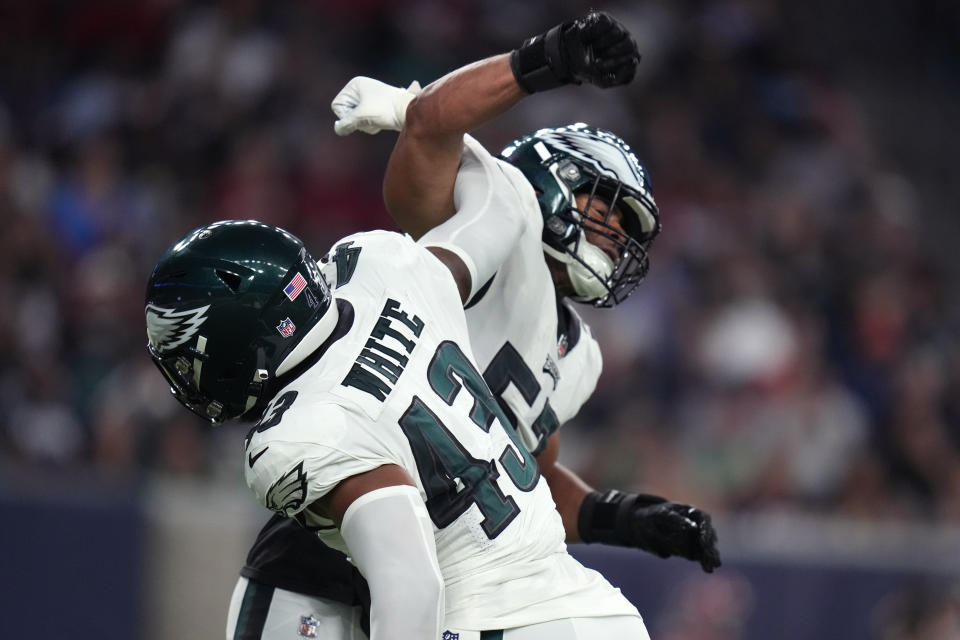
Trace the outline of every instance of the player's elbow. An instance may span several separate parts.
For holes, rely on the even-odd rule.
[[[406,118],[402,133],[407,139],[407,143],[420,146],[441,154],[455,153],[458,164],[462,143],[462,138],[466,131],[457,117],[458,114],[452,111],[448,100],[434,92],[430,86],[407,105]]]
[[[433,109],[429,100],[424,99],[420,96],[416,97],[407,105],[406,118],[403,131],[406,136],[416,139],[423,139],[436,135],[435,126],[437,120],[435,116],[431,117],[430,113]]]

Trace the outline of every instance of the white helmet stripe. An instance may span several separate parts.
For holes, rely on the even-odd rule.
[[[193,365],[193,376],[195,384],[199,389],[202,361],[198,358],[194,358]],[[207,341],[206,336],[198,336],[196,349],[199,355],[200,354],[204,353]]]
[[[583,123],[563,127],[538,131],[533,135],[552,147],[565,153],[589,166],[598,166],[605,173],[621,181],[627,186],[652,199],[648,178],[644,169],[636,156],[624,141],[613,134],[600,130],[591,130]]]

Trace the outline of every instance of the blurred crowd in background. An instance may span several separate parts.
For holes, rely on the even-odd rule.
[[[943,234],[956,210],[917,186],[911,167],[889,147],[887,134],[907,139],[911,122],[889,133],[843,71],[808,53],[788,2],[678,0],[603,5],[634,31],[644,56],[636,83],[613,92],[575,86],[536,96],[476,134],[494,150],[529,130],[581,120],[613,130],[631,143],[650,170],[664,230],[653,246],[651,273],[635,294],[615,311],[583,309],[603,347],[606,367],[595,397],[565,431],[563,456],[596,486],[630,487],[702,505],[719,513],[783,508],[871,519],[960,523],[960,324],[953,236]],[[316,257],[346,232],[394,226],[383,208],[379,185],[394,135],[335,137],[329,101],[353,75],[369,75],[397,85],[431,81],[463,63],[503,51],[590,6],[583,3],[418,0],[357,0],[346,2],[38,0],[0,7],[0,482],[15,482],[19,471],[41,468],[134,484],[151,472],[239,482],[239,435],[229,426],[215,431],[177,406],[146,355],[142,292],[155,259],[172,241],[197,225],[224,218],[253,218],[286,227],[304,238]],[[921,46],[958,102],[957,58],[933,32]],[[917,2],[908,28],[950,23],[958,17],[923,13],[945,3]],[[884,76],[881,58],[863,70]],[[871,85],[870,100],[883,98],[882,83]]]

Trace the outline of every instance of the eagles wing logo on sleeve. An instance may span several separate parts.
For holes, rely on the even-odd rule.
[[[303,468],[302,460],[300,463],[271,486],[265,497],[265,506],[281,515],[292,516],[302,507],[307,495],[307,478]]]
[[[196,333],[207,318],[206,313],[210,305],[179,311],[175,309],[158,307],[151,304],[146,306],[146,316],[148,340],[153,347],[161,353],[170,350],[187,342]]]

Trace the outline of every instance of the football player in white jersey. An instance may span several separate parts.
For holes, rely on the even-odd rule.
[[[524,229],[493,277],[482,283],[476,277],[466,312],[472,346],[489,385],[548,479],[562,514],[568,541],[585,540],[640,547],[664,557],[678,555],[699,561],[707,572],[719,565],[715,534],[706,513],[652,496],[595,492],[557,462],[558,426],[574,415],[595,387],[601,364],[597,343],[565,298],[611,307],[627,296],[646,272],[646,248],[660,226],[644,169],[622,140],[612,134],[581,125],[538,131],[511,144],[500,161],[467,135],[458,154],[429,154],[415,160],[421,175],[404,176],[389,203],[401,226],[431,245],[450,249],[471,265],[470,243],[498,231],[494,210],[511,209],[524,219]],[[297,620],[307,620],[334,637],[360,637],[365,591],[339,557],[296,528],[275,518],[261,531],[241,573],[228,620],[228,638],[292,638]],[[462,135],[516,99],[518,94],[490,84],[489,79],[510,85],[511,79],[501,56],[458,71],[432,86],[411,109],[424,114],[429,127],[420,137]],[[349,83],[334,101],[338,133],[402,128],[413,93],[361,77]],[[460,213],[446,225],[451,212],[450,201],[438,206],[418,200],[404,207],[404,189],[429,195],[451,192],[437,176],[456,177],[452,204]],[[279,630],[240,636],[235,630],[255,626],[238,622],[268,618]],[[414,139],[401,137],[387,182],[404,166],[405,145]],[[598,218],[610,208],[617,217],[583,228],[587,210]],[[449,116],[470,113],[474,115],[455,124]],[[439,111],[430,102],[448,105]]]
[[[584,568],[565,552],[562,524],[535,464],[473,364],[462,309],[478,278],[488,281],[507,256],[511,240],[526,224],[514,210],[497,217],[497,237],[471,243],[469,253],[435,245],[426,249],[399,235],[382,232],[360,234],[341,240],[329,254],[322,275],[298,241],[281,230],[251,222],[224,222],[197,229],[167,250],[150,279],[146,307],[151,354],[184,406],[214,421],[255,414],[261,417],[247,437],[246,476],[251,489],[266,506],[295,519],[333,546],[348,552],[371,586],[371,638],[537,638],[648,637],[636,609],[598,574]],[[593,40],[604,21],[592,17],[577,23],[566,37]],[[632,76],[636,56],[616,54],[619,82]],[[612,59],[595,54],[585,69],[609,68]],[[317,635],[309,617],[301,620],[300,636]]]
[[[400,226],[425,246],[445,248],[458,255],[471,269],[480,254],[473,245],[495,231],[498,212],[511,209],[524,218],[526,226],[491,279],[476,278],[465,310],[471,342],[485,378],[546,477],[564,521],[568,541],[600,542],[644,549],[662,557],[677,555],[696,561],[709,573],[720,565],[715,533],[708,515],[701,510],[648,495],[595,491],[558,462],[559,425],[573,417],[595,388],[601,368],[599,346],[567,300],[610,308],[625,299],[642,280],[649,266],[647,250],[661,226],[646,170],[629,146],[615,134],[582,123],[540,130],[516,140],[495,157],[467,133],[502,113],[531,92],[550,87],[523,73],[522,58],[503,54],[456,70],[422,90],[391,87],[370,78],[356,77],[333,99],[337,134],[400,129],[383,184],[387,207]]]
[[[223,221],[196,229],[171,246],[160,259],[147,284],[146,311],[150,354],[184,407],[214,422],[259,415],[246,437],[244,467],[247,484],[262,504],[314,531],[327,545],[349,554],[369,584],[371,599],[370,638],[437,639],[445,637],[479,638],[481,632],[520,628],[541,638],[535,627],[564,621],[624,637],[647,637],[637,610],[599,574],[582,566],[565,550],[563,525],[533,459],[500,409],[472,359],[462,305],[472,276],[453,253],[439,248],[428,249],[399,234],[381,231],[355,234],[337,242],[321,271],[298,239],[283,230],[253,221]],[[520,222],[508,213],[499,219],[509,238]]]

